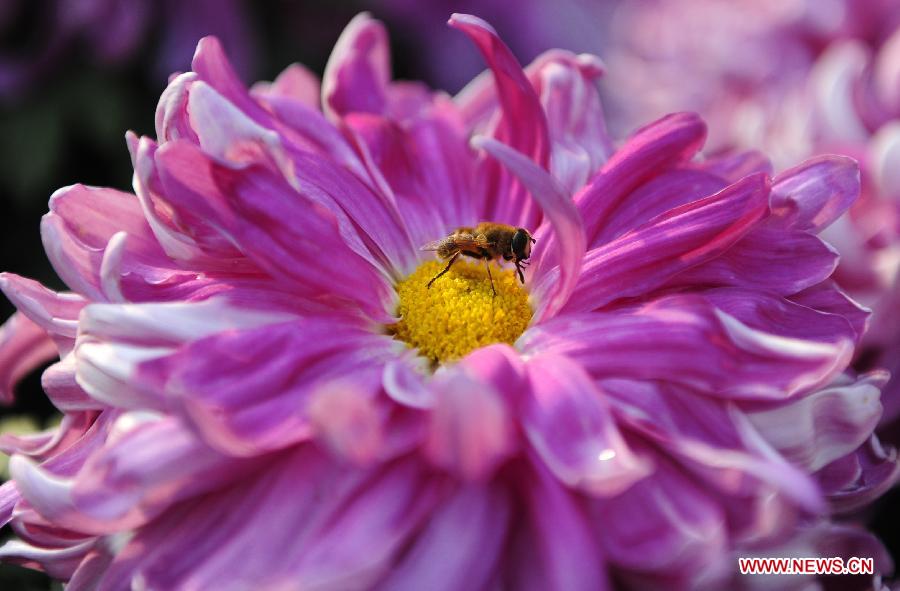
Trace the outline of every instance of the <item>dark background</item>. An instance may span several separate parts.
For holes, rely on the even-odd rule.
[[[108,39],[109,23],[101,23],[99,29],[75,34],[60,24],[59,11],[65,6],[65,0],[0,0],[0,269],[36,279],[55,288],[63,288],[44,255],[38,228],[50,194],[57,188],[78,182],[130,191],[132,170],[123,135],[128,128],[142,135],[153,135],[155,105],[166,83],[165,71],[189,69],[192,47],[179,53],[173,50],[172,32],[184,29],[184,15],[172,10],[173,2],[148,0],[139,35],[130,49],[99,56],[96,41]],[[456,91],[460,82],[477,74],[476,56],[472,49],[460,56],[461,66],[452,72],[437,71],[426,62],[413,27],[416,19],[446,19],[453,10],[475,10],[468,2],[437,2],[444,10],[406,15],[357,1],[307,2],[287,0],[260,2],[235,0],[229,7],[230,13],[210,18],[209,31],[236,26],[243,31],[235,40],[224,39],[227,51],[239,63],[244,82],[273,78],[288,64],[299,61],[320,74],[343,27],[359,10],[369,10],[387,23],[391,36],[395,76],[421,80]],[[27,414],[43,424],[56,414],[40,390],[39,371],[19,385],[15,406],[0,409],[0,417]],[[896,489],[881,500],[871,513],[870,524],[897,558],[900,541],[900,493]],[[541,47],[516,41],[527,29],[514,14],[505,15],[494,6],[487,17],[513,47],[522,61],[530,60]],[[38,573],[10,565],[0,565],[0,589],[5,591],[60,588]],[[13,307],[0,297],[0,320],[12,314]],[[201,13],[190,20],[198,32],[206,26]],[[97,1],[113,11],[116,0]],[[181,41],[191,37],[191,31],[182,32]]]

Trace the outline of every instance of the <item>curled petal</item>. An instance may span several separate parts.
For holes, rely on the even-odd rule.
[[[900,459],[895,448],[883,446],[876,436],[872,435],[855,453],[833,462],[815,474],[823,488],[833,511],[840,514],[852,513],[869,504],[894,486],[900,478]],[[842,473],[842,478],[835,479],[836,473]]]
[[[246,87],[241,81],[229,62],[218,39],[210,35],[199,40],[192,62],[192,69],[197,75],[198,79],[204,81],[256,122],[264,124],[270,120],[269,116],[250,96]]]
[[[13,401],[13,391],[18,381],[41,364],[57,356],[58,352],[56,346],[44,330],[21,313],[15,313],[0,328],[0,402],[8,404]]]
[[[389,49],[386,30],[380,22],[373,20],[366,12],[356,16],[347,26],[336,43],[325,69],[322,85],[322,102],[324,112],[333,120],[352,112],[382,113],[385,109],[387,86],[391,77]]]
[[[546,52],[525,70],[534,85],[547,119],[552,148],[550,164],[551,173],[571,194],[585,185],[588,179],[609,157],[613,151],[611,142],[607,134],[596,79],[603,73],[603,65],[598,57],[586,54],[575,55],[558,50]]]
[[[493,75],[500,109],[500,115],[495,127],[487,134],[529,158],[540,168],[547,169],[550,161],[551,145],[546,118],[537,94],[510,50],[501,40],[494,29],[484,21],[471,15],[453,14],[448,23],[467,35],[480,51]],[[532,228],[536,227],[540,219],[537,209],[518,183],[495,162],[485,161],[479,173],[481,178],[484,204],[480,213],[486,219]]]
[[[543,168],[547,167],[550,155],[550,144],[547,123],[537,95],[525,75],[519,63],[491,26],[477,17],[458,13],[452,15],[449,21],[450,26],[464,32],[476,45],[493,73],[499,101],[502,108],[503,116],[494,137],[499,141],[526,155]]]
[[[778,175],[773,181],[771,202],[773,213],[785,226],[799,230],[817,232],[828,226],[847,210],[859,195],[860,187],[859,165],[853,159],[842,156],[825,155],[811,159]]]
[[[864,376],[854,381],[847,378],[838,380],[832,385],[785,405],[780,405],[776,408],[749,413],[749,418],[762,435],[791,462],[804,468],[810,472],[815,472],[831,462],[854,451],[868,440],[883,411],[879,400],[880,388],[888,378],[882,372]]]
[[[62,355],[71,350],[77,333],[79,313],[86,304],[86,299],[76,294],[55,292],[32,280],[8,273],[0,273],[0,289],[18,309],[20,313],[42,329],[53,338]]]

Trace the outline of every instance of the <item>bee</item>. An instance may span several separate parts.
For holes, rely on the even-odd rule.
[[[456,260],[461,255],[484,260],[494,297],[496,294],[489,264],[493,260],[513,261],[520,281],[525,282],[523,270],[531,253],[531,247],[536,241],[528,230],[504,224],[489,222],[481,222],[475,227],[460,227],[443,239],[429,243],[421,247],[421,251],[435,251],[441,260],[448,260],[446,267],[427,283],[428,289],[439,278],[447,273]]]

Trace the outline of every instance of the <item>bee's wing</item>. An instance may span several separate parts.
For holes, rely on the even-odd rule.
[[[441,239],[443,240],[438,240],[430,242],[420,247],[420,251],[438,251],[444,243],[445,243],[446,239]]]

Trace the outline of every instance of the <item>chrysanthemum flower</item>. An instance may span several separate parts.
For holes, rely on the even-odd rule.
[[[697,116],[677,113],[650,124],[612,151],[593,82],[603,69],[596,58],[553,50],[523,70],[486,22],[456,14],[450,24],[472,38],[491,70],[454,99],[410,82],[391,82],[385,30],[365,14],[352,21],[335,48],[321,84],[300,65],[249,91],[235,76],[215,39],[201,41],[191,71],[175,77],[159,101],[156,140],[129,135],[136,195],[76,185],[56,192],[42,226],[47,254],[73,293],[57,294],[27,279],[6,274],[1,287],[21,311],[5,328],[0,373],[9,384],[55,346],[61,358],[43,374],[48,397],[67,414],[59,430],[33,438],[6,438],[13,480],[0,488],[0,514],[19,534],[0,554],[69,581],[69,589],[560,589],[736,587],[734,557],[790,543],[807,553],[826,552],[810,534],[834,511],[864,503],[895,478],[895,457],[866,443],[880,414],[880,376],[845,373],[868,315],[828,281],[837,256],[816,234],[849,207],[859,190],[856,164],[845,157],[820,157],[772,178],[757,157],[697,160],[706,131]],[[493,268],[496,297],[481,265],[460,265],[427,288],[440,266],[420,246],[483,220],[529,229],[537,240],[523,286],[508,269]],[[839,536],[842,545],[871,542],[854,534]]]
[[[851,155],[862,164],[862,196],[848,213],[826,231],[825,238],[840,252],[842,262],[834,277],[842,288],[876,313],[864,342],[859,366],[885,365],[895,375],[900,368],[900,280],[900,209],[897,204],[900,190],[900,100],[900,4],[884,0],[835,1],[793,0],[786,2],[693,2],[688,6],[667,0],[628,0],[622,4],[612,56],[616,80],[607,87],[617,113],[632,124],[657,114],[685,108],[702,114],[717,130],[712,150],[764,148],[780,169],[813,155],[830,152]],[[900,381],[892,380],[885,389],[886,421],[900,417]]]

